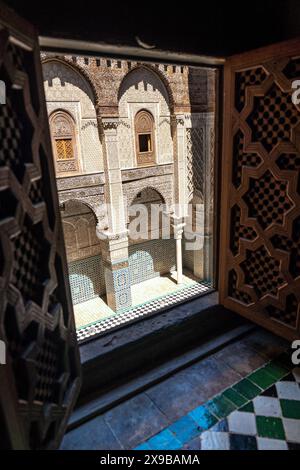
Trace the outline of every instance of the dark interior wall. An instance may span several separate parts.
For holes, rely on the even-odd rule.
[[[289,31],[289,32],[293,37],[298,36],[300,35],[300,0],[289,0],[286,4],[286,10],[284,18],[284,28]]]
[[[2,408],[0,407],[0,425],[1,433],[0,446],[0,450],[6,450],[11,448],[11,444],[8,433],[7,425]]]
[[[203,0],[185,3],[168,0],[161,2],[154,0],[148,2],[134,1],[115,1],[112,6],[110,2],[86,0],[84,4],[68,0],[53,0],[49,2],[36,2],[36,0],[5,0],[11,6],[22,16],[36,25],[41,35],[45,35],[95,41],[103,41],[131,46],[136,46],[135,36],[137,35],[144,41],[150,44],[155,44],[157,48],[201,54],[225,56],[294,37],[300,34],[300,0],[254,0],[250,2]]]

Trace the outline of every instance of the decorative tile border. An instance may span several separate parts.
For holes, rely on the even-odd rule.
[[[269,362],[214,397],[204,404],[192,410],[184,416],[136,447],[135,450],[176,450],[180,449],[199,450],[241,450],[300,449],[300,368],[291,367],[288,354],[283,353],[276,359]]]
[[[188,287],[183,288],[173,293],[162,296],[129,309],[127,309],[122,312],[82,327],[77,330],[77,338],[80,343],[102,334],[145,317],[148,316],[159,313],[173,306],[198,297],[202,295],[214,291],[210,283],[200,282],[202,283],[196,283]]]

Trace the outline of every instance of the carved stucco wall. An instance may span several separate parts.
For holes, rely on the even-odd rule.
[[[157,164],[164,163],[170,163],[173,159],[173,147],[171,134],[170,119],[169,97],[166,89],[161,79],[153,72],[147,68],[141,67],[130,72],[125,78],[120,86],[119,95],[119,108],[120,124],[118,130],[118,139],[119,155],[121,168],[131,168],[136,166],[135,144],[134,123],[134,117],[139,110],[145,109],[151,112],[154,118],[155,124],[155,138],[156,160]]]
[[[105,201],[104,196],[104,173],[99,173],[97,174],[81,175],[65,178],[59,178],[57,182],[59,201],[61,205],[71,200],[80,202],[86,204],[94,213],[99,222],[103,218],[104,204]]]
[[[94,98],[90,86],[83,76],[71,67],[56,60],[51,60],[43,64],[44,83],[47,106],[49,114],[58,109],[63,109],[69,111],[75,119],[77,134],[77,144],[82,173],[91,173],[103,170],[103,160],[102,147],[100,143],[98,131],[95,107],[93,102]]]
[[[194,272],[195,275],[208,280],[212,279],[212,253],[213,247],[212,243],[213,233],[213,207],[214,185],[214,167],[215,145],[215,116],[214,112],[207,112],[203,113],[193,113],[185,115],[186,139],[187,191],[189,203],[193,205],[193,214],[200,213],[202,214],[198,220],[201,220],[197,227],[197,240],[202,243],[204,249],[186,250],[186,240],[183,240],[183,266],[188,269]],[[186,232],[189,241],[191,235],[195,229],[194,222],[190,216],[187,220]]]
[[[167,86],[172,96],[172,104],[173,108],[176,113],[183,113],[190,112],[190,107],[193,107],[192,111],[201,112],[213,111],[215,107],[216,83],[215,79],[217,74],[217,70],[210,68],[181,66],[162,64],[144,64],[133,61],[113,59],[76,56],[61,56],[62,59],[67,61],[83,70],[93,84],[99,103],[101,115],[115,115],[118,107],[118,91],[125,76],[132,70],[141,66],[147,67],[159,75]],[[43,53],[42,58],[44,59],[53,57],[53,55]],[[102,85],[109,82],[109,87]]]
[[[69,279],[73,303],[76,304],[90,299],[99,295],[105,294],[105,286],[104,271],[99,240],[96,235],[96,220],[95,215],[87,205],[75,200],[70,200],[61,206],[61,212],[63,229],[69,270]]]
[[[214,182],[214,169],[215,147],[215,112],[207,112],[205,113],[193,113],[185,116],[186,136],[186,141],[187,183],[188,187],[189,201],[205,203],[207,212],[211,211],[213,206]]]
[[[139,192],[146,188],[151,188],[157,191],[162,197],[166,205],[166,209],[170,207],[173,201],[173,174],[165,174],[165,175],[150,177],[134,181],[123,183],[123,188],[124,200],[126,219],[128,222],[128,208],[133,202]]]
[[[61,212],[66,249],[68,262],[86,258],[100,253],[100,247],[99,240],[96,235],[96,219],[95,215],[87,205],[78,201],[70,200],[61,206]]]
[[[208,195],[208,187],[213,181],[213,166],[208,165],[211,160],[204,162],[207,155],[213,155],[214,137],[215,71],[206,69],[190,69],[186,67],[159,65],[153,66],[162,77],[161,79],[155,72],[133,62],[90,58],[72,58],[67,59],[83,70],[93,83],[93,88],[98,98],[99,109],[103,115],[120,115],[118,130],[118,146],[122,176],[125,211],[142,189],[148,187],[156,189],[162,196],[169,207],[174,201],[173,151],[170,124],[170,108],[185,115],[185,129],[188,200],[202,201]],[[86,172],[98,172],[97,174],[58,179],[59,198],[61,203],[73,199],[84,202],[93,209],[99,222],[105,224],[105,216],[103,212],[105,178],[103,172],[102,149],[99,141],[92,90],[87,80],[75,70],[57,61],[44,64],[46,80],[45,86],[49,112],[60,107],[66,109],[74,116],[80,130],[80,147]],[[147,109],[153,114],[155,121],[157,166],[145,168],[135,168],[134,114],[141,109]],[[200,262],[183,248],[183,264],[190,269]],[[208,169],[208,184],[204,185],[204,173]],[[211,197],[209,201],[211,208],[213,201]]]

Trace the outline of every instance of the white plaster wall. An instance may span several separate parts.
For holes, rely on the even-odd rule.
[[[93,96],[90,86],[82,75],[69,66],[57,61],[51,61],[43,64],[44,85],[48,112],[49,114],[58,109],[64,109],[70,112],[75,120],[78,140],[77,145],[82,173],[90,173],[103,171],[103,156],[97,126],[96,112],[93,102]]]

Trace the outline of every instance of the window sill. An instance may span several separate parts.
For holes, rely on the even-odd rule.
[[[83,369],[83,386],[77,406],[69,422],[69,429],[76,427],[92,417],[96,416],[115,405],[167,377],[186,366],[214,352],[251,329],[253,325],[218,304],[218,292],[213,292],[175,307],[160,315],[148,318],[101,337],[91,342],[80,346],[80,351]]]
[[[132,324],[123,327],[87,343],[80,345],[80,351],[83,374],[83,384],[78,405],[87,402],[94,394],[99,395],[118,386],[133,377],[150,370],[162,363],[187,351],[212,337],[245,323],[240,317],[218,305],[218,292],[213,292],[173,307],[161,314],[149,317]]]

